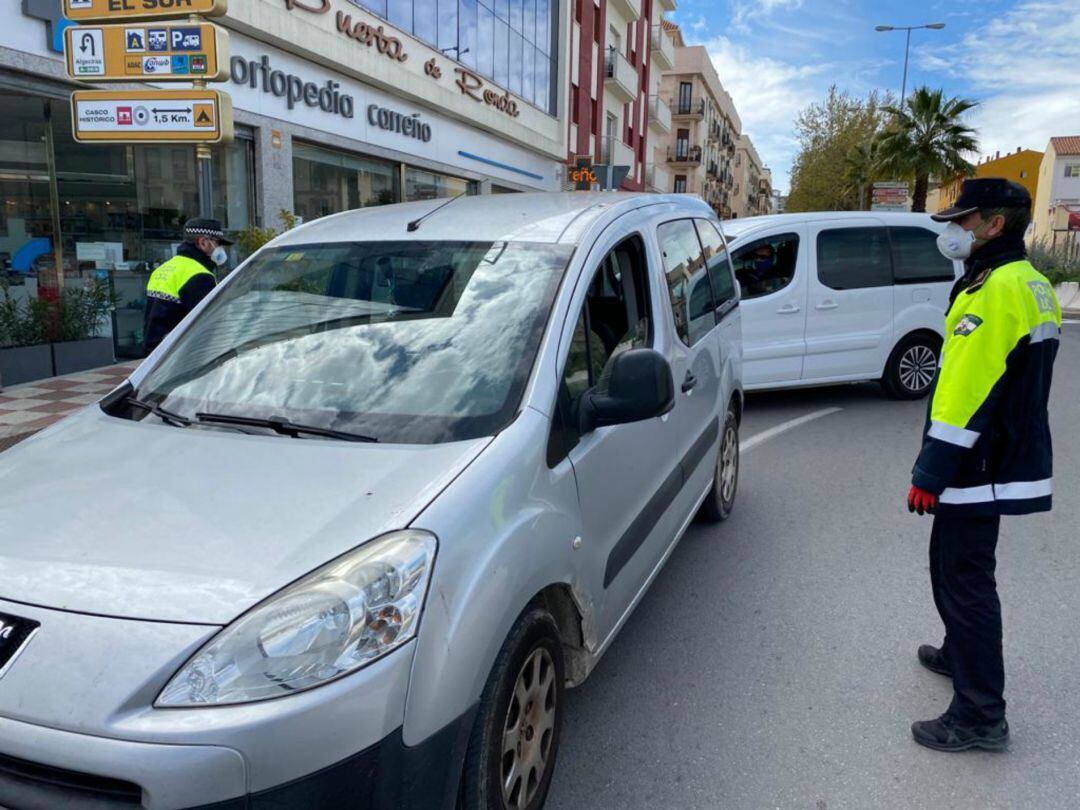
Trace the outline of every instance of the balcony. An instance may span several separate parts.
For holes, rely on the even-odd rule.
[[[620,103],[631,103],[637,98],[639,84],[637,72],[624,55],[610,48],[606,53],[605,68],[605,91],[611,93]]]
[[[633,22],[639,19],[641,14],[640,0],[610,0],[608,6],[609,10],[614,9],[624,18],[627,23]]]
[[[609,165],[629,166],[632,171],[635,163],[635,156],[632,148],[618,138],[610,137],[605,137],[602,142],[602,162]],[[631,175],[629,179],[636,179]]]
[[[702,157],[701,147],[697,146],[689,146],[684,142],[673,147],[669,147],[667,154],[667,159],[669,163],[686,166],[700,166]]]
[[[672,117],[670,107],[658,96],[651,96],[649,99],[649,125],[659,132],[665,134],[670,132],[671,128]]]
[[[711,160],[708,164],[706,173],[708,177],[712,178],[719,179],[720,173],[716,162]]]
[[[650,38],[652,57],[656,66],[663,70],[671,70],[674,66],[674,44],[670,35],[659,25],[654,25],[651,29]]]
[[[662,11],[671,12],[675,11],[677,8],[677,0],[659,0],[658,5]]]
[[[663,167],[651,163],[646,165],[646,182],[648,190],[659,193],[670,193],[672,189],[672,185],[669,172]]]
[[[672,112],[673,117],[701,120],[704,116],[705,112],[705,104],[703,99],[696,100],[690,99],[681,99],[676,101],[673,107]]]

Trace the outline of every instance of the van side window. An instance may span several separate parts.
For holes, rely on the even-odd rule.
[[[788,286],[794,278],[799,244],[798,234],[792,233],[783,233],[755,240],[734,250],[732,256],[736,276],[742,289],[742,300],[748,300],[771,294]]]
[[[895,284],[913,283],[952,282],[955,278],[953,262],[943,256],[937,248],[936,240],[937,234],[924,227],[890,227],[889,232],[891,241]]]
[[[736,290],[726,246],[720,233],[712,222],[700,219],[695,222],[701,242],[708,275],[711,282],[714,299],[718,308],[722,308],[736,297]]]
[[[603,393],[606,387],[614,357],[625,350],[651,345],[653,334],[646,256],[641,236],[633,236],[620,243],[608,253],[594,270],[585,304],[579,313],[566,359],[548,451],[548,466],[556,465],[577,443],[577,413],[582,395],[592,387]]]
[[[890,248],[887,229],[883,227],[829,228],[820,232],[817,238],[818,277],[822,284],[834,290],[844,290],[891,286],[893,282]]]
[[[656,231],[662,254],[670,301],[677,332],[684,344],[692,346],[708,333],[716,324],[715,306],[700,243],[692,221],[687,219],[661,224]]]

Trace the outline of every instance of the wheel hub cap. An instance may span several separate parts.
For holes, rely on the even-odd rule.
[[[550,762],[556,714],[556,690],[554,662],[546,649],[538,648],[529,656],[518,675],[508,709],[504,727],[501,768],[503,802],[505,807],[514,809],[526,807],[536,795]]]
[[[729,503],[733,498],[737,480],[738,462],[738,447],[737,434],[735,428],[729,425],[725,429],[721,450],[718,461],[718,479],[720,483],[720,494],[724,503]]]
[[[901,357],[898,370],[900,380],[906,389],[913,392],[921,391],[929,387],[933,380],[936,371],[937,361],[934,353],[928,346],[918,345],[909,348]]]

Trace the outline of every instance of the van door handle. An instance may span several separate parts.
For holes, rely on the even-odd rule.
[[[799,306],[792,304],[786,304],[778,309],[777,312],[779,314],[791,314],[798,313],[800,310]]]
[[[682,392],[686,393],[695,387],[698,381],[697,377],[690,371],[688,371],[681,386]]]
[[[838,307],[837,303],[831,300],[827,300],[817,305],[816,304],[815,309],[820,310],[829,310],[834,309]]]

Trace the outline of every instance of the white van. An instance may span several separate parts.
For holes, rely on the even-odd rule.
[[[936,236],[946,227],[924,214],[881,212],[817,212],[745,218],[722,223],[742,290],[742,323],[744,346],[744,384],[748,391],[879,379],[888,394],[902,400],[926,396],[935,375],[951,288],[963,272],[962,262],[945,259],[936,248]]]

